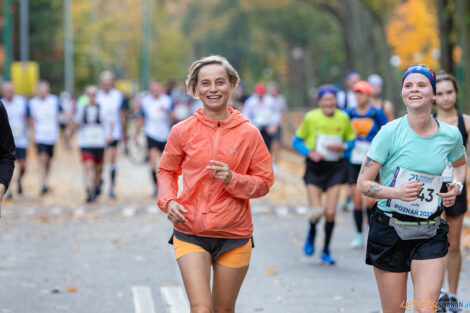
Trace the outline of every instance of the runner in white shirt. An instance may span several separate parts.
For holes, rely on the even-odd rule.
[[[10,82],[4,82],[2,86],[2,96],[1,100],[5,106],[9,119],[10,126],[13,134],[16,147],[16,157],[18,173],[17,188],[17,193],[21,195],[23,193],[22,184],[22,178],[24,175],[26,167],[26,150],[28,146],[27,128],[29,111],[28,113],[26,98],[15,94],[14,85]],[[11,198],[11,192],[7,195]]]
[[[127,102],[124,95],[121,92],[114,88],[114,77],[112,73],[107,71],[101,73],[99,78],[101,88],[97,93],[96,101],[99,103],[103,111],[105,118],[104,122],[106,135],[109,138],[107,148],[109,156],[110,168],[110,186],[109,195],[112,199],[116,197],[114,188],[115,186],[117,149],[117,145],[121,139],[127,140],[127,133],[125,128],[126,120],[125,112],[127,108]]]
[[[351,71],[346,74],[345,80],[345,84],[346,90],[342,90],[338,92],[338,108],[342,109],[343,110],[349,108],[355,108],[357,105],[357,103],[354,92],[352,90],[353,86],[359,81],[361,80],[361,77],[359,73],[355,71]]]
[[[277,130],[273,137],[271,146],[272,152],[273,168],[276,175],[277,169],[277,165],[280,159],[280,151],[281,145],[282,131],[281,126],[284,113],[287,111],[287,103],[285,97],[279,93],[279,88],[278,84],[274,83],[270,83],[267,87],[268,94],[273,100],[276,104],[279,116],[279,123],[277,127]]]
[[[272,97],[266,95],[266,86],[262,83],[255,84],[254,94],[247,99],[244,104],[242,114],[253,124],[259,129],[265,143],[269,150],[271,150],[271,146],[274,135],[275,137],[280,120],[280,113],[275,102]]]
[[[34,140],[36,144],[39,158],[41,187],[41,195],[45,194],[49,191],[46,182],[50,167],[51,160],[53,156],[54,146],[59,136],[59,115],[62,110],[57,96],[50,94],[50,88],[49,83],[45,81],[42,81],[37,84],[36,91],[37,95],[30,100],[29,104],[30,118],[31,124],[34,134]]]
[[[164,86],[159,81],[152,81],[149,87],[149,93],[140,100],[140,117],[137,121],[137,128],[136,137],[140,132],[143,125],[147,140],[147,144],[149,155],[149,159],[151,170],[151,174],[154,185],[154,197],[158,196],[157,181],[157,167],[165,146],[171,127],[171,121],[170,116],[172,109],[172,101],[170,96],[166,95]]]
[[[103,162],[104,150],[107,142],[103,122],[105,118],[103,111],[96,101],[96,96],[98,89],[95,85],[91,85],[86,88],[85,93],[89,99],[89,104],[85,106],[80,106],[77,110],[74,120],[74,127],[79,127],[78,140],[78,144],[81,150],[82,161],[84,166],[85,185],[87,195],[86,202],[95,202],[97,194],[96,190],[100,183]]]

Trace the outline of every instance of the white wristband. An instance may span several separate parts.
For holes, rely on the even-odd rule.
[[[458,185],[459,188],[458,195],[461,195],[463,188],[463,184],[461,182],[457,181],[453,181],[452,183]]]

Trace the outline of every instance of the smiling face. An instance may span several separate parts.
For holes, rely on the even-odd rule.
[[[233,86],[231,85],[227,71],[222,65],[216,64],[211,64],[203,66],[199,71],[196,89],[196,94],[204,105],[204,109],[214,112],[218,112],[226,110],[228,101],[233,90]]]
[[[102,77],[100,81],[101,88],[106,91],[112,90],[114,82],[112,77],[107,75],[106,75]]]
[[[12,83],[11,82],[7,82],[3,84],[2,89],[2,93],[3,97],[4,97],[9,101],[11,101],[13,99],[14,93],[14,87]]]
[[[374,97],[380,97],[382,93],[382,86],[378,84],[370,84],[371,88],[371,95]]]
[[[369,95],[364,93],[360,91],[356,91],[354,92],[358,105],[358,106],[363,107],[367,106],[369,103],[370,97]]]
[[[164,86],[159,82],[155,81],[150,84],[149,89],[150,93],[153,97],[158,98],[163,94],[164,88]]]
[[[408,110],[416,111],[417,110],[431,108],[432,100],[434,96],[432,86],[430,82],[424,75],[417,73],[413,73],[408,75],[403,83],[402,92],[402,97],[405,104]]]
[[[335,95],[330,93],[326,93],[328,94],[323,95],[319,101],[318,102],[318,106],[323,109],[322,110],[324,114],[328,116],[332,116],[334,113],[337,107],[337,100]]]
[[[40,83],[39,84],[37,90],[37,95],[41,98],[45,98],[50,92],[49,84],[44,82]]]
[[[445,80],[438,82],[436,85],[436,105],[441,109],[446,110],[450,110],[454,108],[456,103],[457,95],[457,93],[452,82],[449,80]]]

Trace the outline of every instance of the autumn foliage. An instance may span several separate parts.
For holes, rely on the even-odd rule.
[[[415,0],[404,2],[396,7],[395,11],[388,25],[387,30],[388,41],[392,49],[394,54],[399,56],[401,60],[399,67],[403,69],[412,64],[419,63],[425,64],[436,70],[439,66],[439,52],[440,46],[438,33],[436,12],[431,0]]]

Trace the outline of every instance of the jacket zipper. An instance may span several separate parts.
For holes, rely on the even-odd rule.
[[[206,220],[206,216],[209,212],[209,205],[210,197],[209,190],[212,183],[216,178],[212,175],[211,176],[211,183],[206,185],[206,202],[205,200],[206,207],[201,217],[201,225],[200,230],[202,230],[205,225]],[[212,147],[213,147],[212,152],[211,150],[210,160],[215,160],[218,143],[220,135],[220,121],[218,121],[215,136]]]

